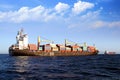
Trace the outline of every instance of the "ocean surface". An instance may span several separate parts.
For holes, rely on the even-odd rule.
[[[26,56],[21,56],[15,57],[10,56],[7,54],[0,54],[0,80],[120,80],[120,55],[104,55],[86,56],[68,57],[50,57]]]

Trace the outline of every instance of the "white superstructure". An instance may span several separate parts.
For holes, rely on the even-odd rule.
[[[28,37],[26,33],[25,35],[22,28],[20,31],[18,31],[16,38],[17,44],[16,42],[16,47],[19,49],[27,49],[28,47]]]

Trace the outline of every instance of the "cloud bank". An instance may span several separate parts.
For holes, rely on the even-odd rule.
[[[93,28],[106,27],[120,27],[120,21],[106,22],[108,21],[97,21],[93,22]]]
[[[45,22],[54,21],[59,20],[57,21],[61,20],[65,22],[68,28],[83,27],[99,28],[104,27],[120,27],[120,21],[104,21],[100,19],[100,14],[102,9],[100,9],[93,11],[89,11],[95,7],[95,5],[93,3],[81,1],[77,1],[79,2],[74,3],[72,6],[68,4],[60,2],[57,4],[52,8],[45,8],[45,7],[40,5],[36,7],[32,8],[28,7],[22,7],[18,10],[5,12],[0,11],[0,23],[4,22],[17,23],[24,23],[28,21],[30,22],[32,21]],[[83,12],[84,12],[84,14],[80,14]]]

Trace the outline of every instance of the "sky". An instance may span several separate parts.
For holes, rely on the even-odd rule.
[[[110,51],[114,51],[120,53],[120,5],[120,0],[0,0],[0,37],[1,35],[0,42],[0,53],[8,53],[8,50],[9,46],[16,43],[16,39],[17,31],[21,29],[22,27],[24,30],[26,34],[27,32],[29,39],[29,43],[32,43],[37,44],[37,37],[40,36],[49,40],[53,40],[56,44],[62,44],[64,43],[64,39],[67,39],[74,42],[82,44],[82,43],[86,42],[88,44],[86,45],[91,45],[95,44],[99,51],[101,52],[106,50]]]

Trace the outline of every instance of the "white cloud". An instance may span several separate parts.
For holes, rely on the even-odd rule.
[[[51,8],[49,9],[42,6],[41,5],[33,8],[26,7],[22,7],[18,10],[14,11],[2,12],[0,12],[0,22],[7,22],[16,23],[20,23],[28,21],[30,22],[33,21],[46,22],[53,21],[51,22],[56,22],[55,24],[57,25],[57,21],[58,22],[64,22],[65,26],[67,26],[69,28],[75,28],[76,30],[76,26],[78,28],[84,28],[84,29],[88,28],[92,28],[109,27],[120,27],[120,21],[112,21],[114,22],[103,21],[99,18],[100,16],[100,14],[103,8],[101,7],[99,10],[95,11],[86,11],[82,16],[82,14],[74,16],[73,16],[74,14],[78,14],[86,10],[87,9],[94,7],[94,4],[88,2],[78,1],[78,2],[74,4],[74,8],[70,9],[70,6],[67,4],[59,2],[54,8]],[[73,10],[71,11],[69,11],[68,14],[64,14],[65,11],[66,13],[66,10]],[[61,14],[63,13],[63,15],[57,15],[56,12]],[[73,14],[72,12],[73,12],[75,13]],[[63,16],[64,15],[66,16]]]
[[[92,26],[90,24],[95,21],[99,19],[99,16],[100,10],[92,12],[87,12],[86,14],[79,16],[72,16],[70,17],[65,21],[70,25],[67,27],[72,28],[80,28],[78,27],[83,28],[87,28]]]
[[[120,21],[114,21],[110,22],[104,21],[95,21],[95,23],[94,21],[92,25],[94,25],[91,27],[95,28],[106,27],[120,27]]]
[[[120,27],[120,21],[113,21],[115,22],[111,22],[109,25],[108,23],[109,27]]]
[[[90,25],[94,28],[97,28],[102,27],[106,24],[102,21],[96,21],[92,23],[94,24]]]
[[[72,11],[74,14],[78,14],[84,11],[93,7],[94,7],[94,4],[92,3],[80,1],[76,2],[78,3],[74,3],[74,8],[73,6]]]
[[[104,27],[109,27],[107,28],[116,27],[120,27],[120,21],[104,21],[100,19],[101,17],[100,18],[101,9],[99,9],[99,10],[91,12],[87,12],[86,14],[77,16],[72,16],[66,19],[66,23],[68,24],[68,28],[71,29],[78,29],[79,31],[89,29],[96,29]]]
[[[63,21],[67,19],[66,18],[74,19],[75,18],[70,18],[72,14],[71,11],[69,11],[70,10],[71,10],[69,5],[64,3],[59,2],[54,8],[51,8],[49,9],[42,6],[41,5],[33,8],[26,7],[22,7],[18,10],[14,11],[2,12],[0,12],[0,22],[9,22],[16,23],[20,23],[28,21],[44,21],[63,19]],[[76,9],[74,10],[76,10],[77,7],[75,6],[78,6],[78,12],[80,12],[87,9],[93,7],[91,6],[95,6],[91,3],[79,1],[78,2],[74,4],[74,8],[72,10]],[[61,14],[62,15],[57,15],[56,12]],[[63,13],[67,12],[68,9],[68,11],[68,13],[66,14]],[[91,14],[85,14],[87,16]],[[82,17],[84,17],[83,15]],[[65,18],[64,16],[65,15]]]
[[[59,13],[60,13],[70,8],[71,7],[67,4],[59,2],[55,7],[55,10]]]
[[[51,8],[49,9],[42,6],[41,5],[33,8],[26,7],[22,7],[18,10],[14,11],[2,12],[0,12],[0,22],[7,22],[20,23],[28,21],[45,21],[45,22],[50,20],[57,19],[56,16],[58,17],[60,16],[57,16],[56,12],[56,10],[58,14],[59,13],[63,15],[65,15],[61,13],[64,13],[69,7],[69,5],[64,3],[59,2],[55,7],[56,8]]]
[[[51,10],[50,9],[46,9],[42,6],[41,5],[30,9],[29,7],[23,7],[21,8],[17,11],[2,12],[0,12],[0,22],[7,22],[20,23],[26,21],[34,21],[32,20],[36,21],[34,20],[39,21],[45,21],[55,17],[53,16],[52,12],[50,15]]]

